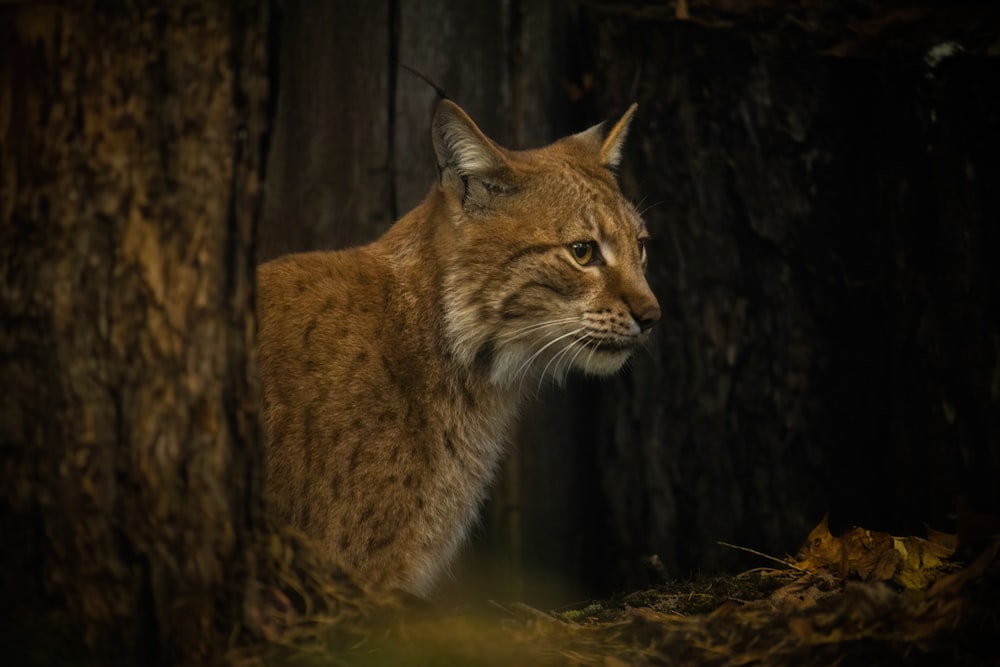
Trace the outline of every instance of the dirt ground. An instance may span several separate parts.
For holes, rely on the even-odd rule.
[[[758,554],[776,565],[730,576],[666,582],[654,588],[568,610],[544,611],[518,603],[493,603],[488,612],[442,611],[411,601],[357,605],[326,601],[292,623],[278,627],[269,641],[249,644],[229,654],[234,665],[598,665],[605,667],[632,665],[1000,665],[1000,650],[994,640],[1000,621],[1000,539],[979,540],[974,549],[958,546],[955,536],[931,531],[927,538],[893,536],[857,528],[841,536],[831,536],[824,520],[811,534],[796,557],[784,559]]]

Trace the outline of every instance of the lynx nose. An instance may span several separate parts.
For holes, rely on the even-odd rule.
[[[642,332],[646,332],[660,319],[661,313],[659,305],[655,298],[651,298],[639,305],[639,309],[632,309],[632,316]]]

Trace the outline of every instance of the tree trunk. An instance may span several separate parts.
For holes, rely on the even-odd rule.
[[[0,404],[2,595],[9,613],[59,614],[49,619],[99,655],[114,656],[118,665],[196,660],[222,648],[234,621],[241,618],[259,509],[258,446],[255,393],[252,247],[265,107],[266,3],[169,1],[14,5],[0,9],[0,297],[5,323],[0,338]]]
[[[954,531],[952,497],[964,495],[980,510],[1000,509],[1000,427],[1000,265],[992,259],[1000,245],[1000,113],[992,100],[1000,86],[1000,66],[989,53],[1000,25],[1000,13],[991,6],[871,10],[871,21],[847,25],[832,6],[756,8],[705,2],[691,8],[696,20],[682,21],[662,5],[592,5],[602,106],[609,109],[639,101],[625,172],[628,189],[643,196],[655,242],[649,271],[665,312],[651,355],[605,394],[599,465],[611,534],[590,537],[618,565],[604,585],[641,584],[640,557],[657,552],[672,573],[755,564],[715,544],[719,539],[776,553],[792,552],[825,511],[837,523],[919,535],[924,521]]]
[[[390,19],[388,3],[334,2],[310,2],[290,0],[281,3],[275,28],[280,38],[276,74],[276,114],[272,144],[268,153],[266,188],[259,239],[261,262],[289,252],[342,247],[371,240],[387,228],[393,219],[389,159],[389,33]]]

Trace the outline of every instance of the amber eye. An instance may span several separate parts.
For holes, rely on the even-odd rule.
[[[581,265],[587,265],[593,263],[595,256],[595,245],[593,241],[587,242],[578,242],[572,243],[569,247],[574,259]]]

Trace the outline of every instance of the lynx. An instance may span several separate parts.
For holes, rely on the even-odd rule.
[[[561,381],[572,368],[599,377],[617,373],[661,314],[645,278],[647,229],[634,208],[622,195],[614,177],[635,105],[606,134],[600,125],[537,150],[508,151],[487,138],[458,105],[442,99],[431,124],[439,177],[424,201],[370,245],[345,250],[287,255],[259,266],[259,348],[266,436],[265,491],[281,516],[313,539],[372,589],[400,589],[426,597],[461,545],[492,479],[523,397],[542,381]]]

